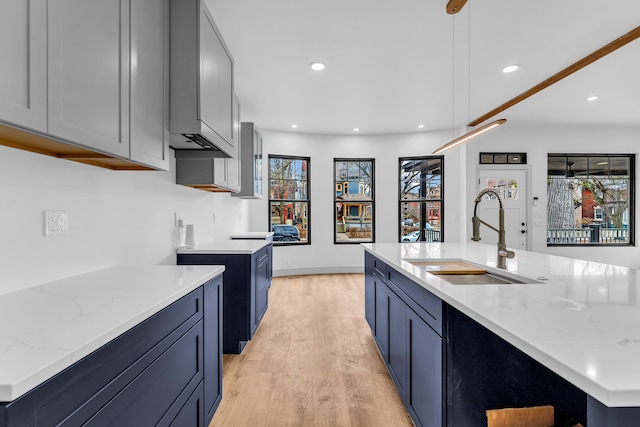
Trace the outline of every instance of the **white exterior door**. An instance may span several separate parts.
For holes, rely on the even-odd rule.
[[[504,208],[505,237],[507,248],[527,250],[527,181],[528,169],[502,168],[479,166],[478,171],[477,192],[489,187],[498,190],[503,198]],[[499,223],[499,204],[497,200],[491,200],[492,195],[485,195],[477,207],[477,214],[481,219],[498,229]],[[497,244],[498,238],[498,233],[481,224],[480,230],[481,242],[489,244]]]

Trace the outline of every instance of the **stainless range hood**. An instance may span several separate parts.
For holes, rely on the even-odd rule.
[[[233,98],[234,94],[234,61],[206,5],[204,0],[171,0],[170,23],[170,116],[169,120],[170,144],[174,149],[186,149],[220,151],[220,157],[236,157],[238,153],[238,142],[234,138]]]

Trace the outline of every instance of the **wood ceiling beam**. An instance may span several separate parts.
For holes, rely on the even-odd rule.
[[[475,126],[498,114],[531,96],[554,84],[581,69],[640,37],[640,26],[639,26],[615,40],[590,54],[573,64],[536,85],[524,92],[478,118],[470,122],[467,126]]]
[[[446,7],[446,10],[448,14],[454,14],[460,11],[465,4],[466,4],[467,0],[449,0],[449,1]]]

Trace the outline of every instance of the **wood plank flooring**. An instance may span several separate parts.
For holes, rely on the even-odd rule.
[[[274,278],[269,293],[269,307],[253,339],[246,347],[241,355],[223,355],[223,399],[209,427],[245,426],[392,427],[413,426],[375,345],[368,325],[364,317],[364,276],[360,274],[334,274],[285,277]]]

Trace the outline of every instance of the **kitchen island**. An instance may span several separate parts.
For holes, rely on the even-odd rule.
[[[443,404],[436,404],[444,421],[456,411],[454,391],[461,384],[447,384],[447,376],[460,373],[451,371],[453,331],[464,331],[467,327],[476,328],[477,336],[485,333],[488,339],[506,343],[495,347],[516,357],[527,366],[541,365],[540,372],[549,371],[549,376],[575,400],[584,396],[587,420],[591,426],[604,427],[637,425],[640,414],[640,370],[637,366],[640,356],[640,277],[637,270],[616,266],[517,250],[515,258],[507,261],[507,268],[499,273],[508,279],[526,282],[515,284],[453,284],[429,272],[414,261],[463,261],[496,272],[496,247],[477,243],[406,243],[401,244],[364,244],[365,258],[367,318],[376,336],[376,326],[382,326],[389,339],[393,340],[403,333],[411,334],[411,319],[416,313],[442,343],[441,361],[444,371],[434,381],[442,381],[444,388],[439,396]],[[411,396],[411,362],[393,363],[393,345],[375,337],[401,393]],[[406,308],[398,310],[392,299],[386,298],[388,324],[376,325],[379,310],[385,308],[375,298],[379,296],[378,289],[404,299]],[[458,359],[470,361],[493,357],[497,360],[501,354],[485,352],[481,340],[476,347],[466,345],[466,355]],[[394,324],[394,313],[401,313],[410,320],[399,331]],[[476,377],[475,392],[481,396],[483,378],[489,377],[490,373]],[[491,368],[497,379],[501,374],[500,365]],[[466,325],[455,330],[454,317]],[[459,375],[455,381],[465,381]]]
[[[220,401],[221,383],[221,299],[223,266],[116,266],[0,295],[0,403],[0,426],[79,425],[87,421],[92,425],[146,425],[161,422],[165,425],[201,425]]]

